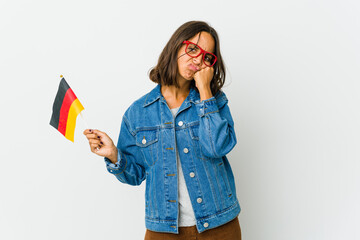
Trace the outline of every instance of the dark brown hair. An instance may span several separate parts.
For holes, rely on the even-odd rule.
[[[221,56],[219,39],[216,30],[209,25],[205,22],[201,21],[189,21],[180,26],[173,34],[160,55],[158,61],[157,65],[150,70],[149,76],[152,81],[164,85],[174,85],[179,89],[179,85],[176,79],[178,71],[177,60],[178,52],[182,45],[184,40],[187,40],[193,37],[200,32],[204,31],[209,33],[213,38],[215,42],[215,48],[214,53],[217,57],[217,60],[213,67],[214,69],[214,74],[210,84],[211,89],[213,96],[221,89],[224,84],[225,80],[225,69],[223,60]],[[190,86],[193,87],[198,91],[195,86],[195,82],[193,79]]]

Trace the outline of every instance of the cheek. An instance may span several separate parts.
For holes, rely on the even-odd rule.
[[[186,74],[186,70],[183,65],[183,63],[182,65],[179,61],[178,63],[178,73],[182,76],[184,76]]]
[[[193,78],[193,74],[195,74],[187,68],[187,64],[186,64],[188,59],[180,60],[179,58],[178,63],[178,74],[184,78],[189,80]]]
[[[179,58],[178,61],[177,67],[178,65],[178,71],[180,72],[184,72],[184,71],[186,68],[186,56],[183,56]]]

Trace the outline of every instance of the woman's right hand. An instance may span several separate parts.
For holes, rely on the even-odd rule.
[[[88,139],[91,151],[92,152],[98,155],[103,157],[107,157],[109,159],[115,164],[117,161],[118,151],[111,138],[105,133],[98,130],[92,129],[86,129],[83,133],[87,138]]]

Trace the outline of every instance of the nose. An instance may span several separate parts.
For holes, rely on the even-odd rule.
[[[198,56],[193,58],[193,60],[194,64],[199,65],[199,66],[202,65],[203,59],[203,53],[202,53]]]

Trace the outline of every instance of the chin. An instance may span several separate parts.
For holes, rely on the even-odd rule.
[[[194,80],[194,76],[192,75],[187,75],[185,76],[181,76],[182,78],[183,79],[187,81],[189,81]]]
[[[190,75],[189,73],[185,79],[189,81],[194,80],[194,73],[191,73]]]
[[[178,76],[187,81],[191,81],[194,80],[194,74],[196,74],[192,71],[185,71],[181,74],[182,73],[178,73]]]

